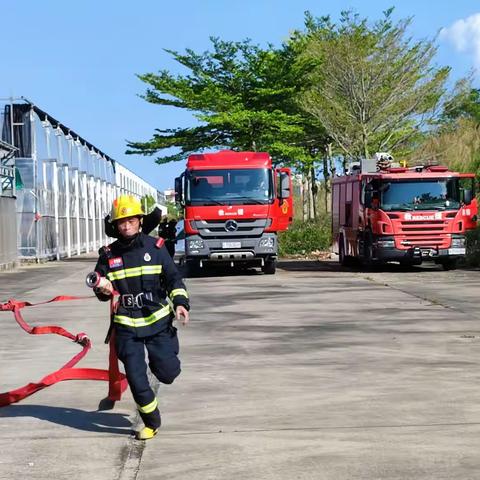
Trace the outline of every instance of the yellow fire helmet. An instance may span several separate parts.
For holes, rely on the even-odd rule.
[[[113,201],[111,213],[111,222],[113,222],[125,218],[135,216],[143,216],[144,214],[141,203],[137,198],[132,195],[122,195]]]

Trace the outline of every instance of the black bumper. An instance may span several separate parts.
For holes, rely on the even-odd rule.
[[[438,249],[414,247],[404,250],[394,248],[382,247],[374,247],[374,258],[379,261],[384,262],[393,261],[417,263],[422,263],[422,261],[436,261],[457,258],[461,258],[465,256],[465,249],[463,248]]]

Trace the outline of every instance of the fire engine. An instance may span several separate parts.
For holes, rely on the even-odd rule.
[[[451,171],[445,166],[421,166],[409,167],[391,166],[391,156],[382,156],[364,161],[350,170],[348,174],[334,178],[332,190],[332,230],[334,251],[338,253],[341,264],[346,265],[356,258],[366,265],[396,261],[403,265],[418,265],[427,260],[433,261],[447,270],[455,267],[459,258],[466,256],[465,233],[477,226],[477,202],[474,196],[474,175]]]
[[[265,274],[275,274],[278,251],[278,241],[277,232],[286,230],[293,220],[292,184],[291,173],[288,168],[274,168],[269,154],[264,152],[235,152],[228,149],[213,153],[192,154],[187,158],[186,170],[175,181],[176,201],[183,207],[185,236],[185,259],[188,270],[194,271],[211,263],[233,266],[237,264],[247,266],[260,266]]]

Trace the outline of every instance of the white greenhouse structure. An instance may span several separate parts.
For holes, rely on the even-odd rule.
[[[15,187],[17,222],[17,253],[20,260],[31,259],[39,260],[66,257],[96,250],[109,241],[104,232],[103,220],[109,211],[113,199],[121,193],[131,193],[140,198],[146,195],[151,195],[160,206],[166,205],[163,196],[157,189],[106,154],[47,113],[25,99],[8,99],[2,101],[0,121],[0,140],[15,148]]]

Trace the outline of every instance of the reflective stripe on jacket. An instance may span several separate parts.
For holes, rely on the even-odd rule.
[[[147,235],[140,233],[129,245],[119,240],[110,245],[106,251],[100,255],[95,270],[101,275],[109,279],[112,283],[114,288],[120,295],[137,299],[142,298],[138,305],[135,301],[133,307],[127,308],[127,302],[120,302],[113,321],[120,328],[134,329],[137,336],[142,337],[152,335],[165,328],[172,320],[173,312],[167,299],[168,297],[176,308],[179,304],[189,309],[188,293],[177,268],[165,247],[156,245],[156,239]],[[101,300],[106,300],[110,298],[96,291],[97,297]]]

